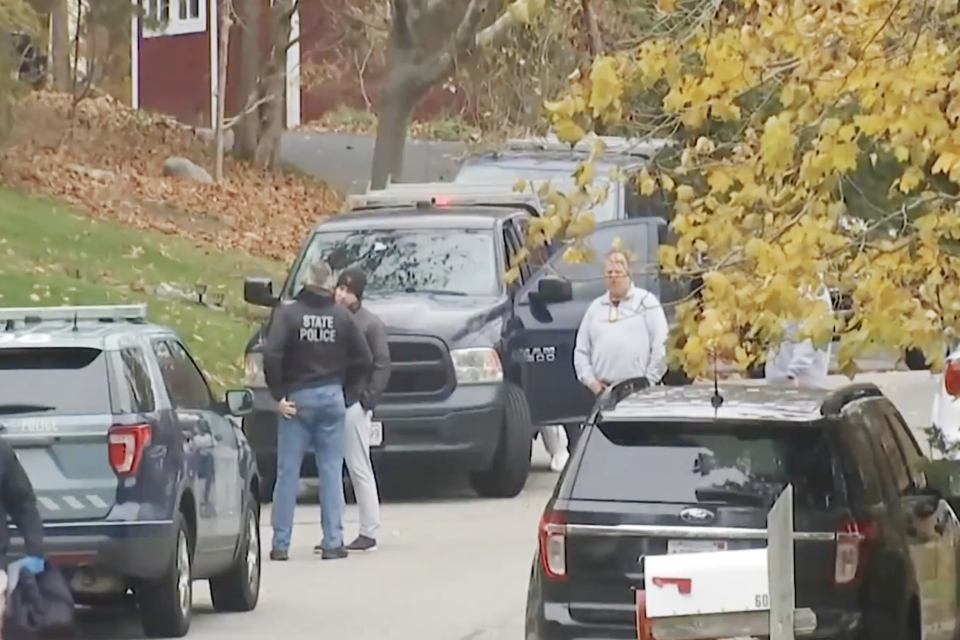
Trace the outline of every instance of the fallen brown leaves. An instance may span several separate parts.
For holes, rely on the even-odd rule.
[[[34,91],[16,105],[14,133],[0,153],[0,178],[4,183],[66,199],[98,217],[114,219],[141,228],[150,228],[209,242],[225,249],[237,249],[266,257],[289,259],[297,250],[309,226],[337,209],[340,198],[333,189],[303,176],[265,172],[227,160],[223,182],[211,185],[161,176],[164,159],[180,155],[206,168],[212,167],[212,144],[204,135],[168,117],[132,109],[105,95],[81,101],[71,127],[69,96]]]

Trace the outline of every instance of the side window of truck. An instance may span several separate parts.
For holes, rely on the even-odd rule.
[[[515,262],[524,246],[521,235],[511,219],[503,221],[503,234],[506,253],[508,261],[508,268],[518,267],[520,273],[519,284],[526,282],[530,276],[530,266],[526,260]]]

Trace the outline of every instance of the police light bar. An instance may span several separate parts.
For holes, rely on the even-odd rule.
[[[146,318],[146,305],[142,304],[128,305],[74,306],[0,308],[0,322],[6,322],[10,321],[26,323],[48,321],[101,321],[134,320],[142,320]]]
[[[572,147],[568,143],[560,141],[554,134],[543,137],[519,138],[507,140],[503,150],[514,151],[547,151],[573,153],[578,155],[591,153],[592,149],[592,141],[598,140],[603,143],[602,155],[636,156],[650,158],[662,149],[676,143],[668,139],[655,139],[643,140],[609,136],[599,136],[582,139]]]
[[[512,184],[498,183],[483,184],[455,185],[448,183],[425,183],[423,184],[394,185],[382,190],[371,191],[365,194],[349,196],[346,202],[347,210],[384,206],[434,206],[438,207],[480,205],[529,205],[539,210],[542,206],[539,196],[529,190],[515,191]]]

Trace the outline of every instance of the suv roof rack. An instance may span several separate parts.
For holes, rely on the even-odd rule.
[[[509,139],[500,151],[547,151],[580,154],[590,154],[593,140],[600,140],[603,144],[602,156],[633,156],[649,158],[665,147],[672,145],[674,141],[667,139],[634,139],[622,137],[606,136],[587,137],[572,146],[565,142],[560,141],[556,135],[551,134],[547,136]]]
[[[503,182],[496,182],[472,184],[456,184],[439,182],[425,183],[391,184],[385,189],[369,191],[364,194],[349,196],[346,201],[345,209],[349,211],[367,208],[379,208],[391,206],[438,207],[453,205],[459,206],[476,205],[516,205],[540,211],[542,204],[538,195],[527,190],[515,191],[513,183]]]
[[[821,414],[824,416],[835,416],[840,414],[845,406],[857,400],[873,397],[882,397],[882,392],[876,384],[868,382],[859,382],[850,384],[830,392],[824,401],[821,407]]]
[[[22,307],[0,308],[0,322],[6,322],[9,330],[10,323],[19,321],[25,324],[36,323],[47,321],[143,321],[146,317],[146,304],[132,304],[130,305],[70,306],[46,307]]]

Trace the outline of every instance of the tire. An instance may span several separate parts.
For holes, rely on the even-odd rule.
[[[259,505],[251,494],[248,499],[248,507],[245,512],[242,535],[237,556],[229,570],[209,580],[212,601],[215,609],[222,612],[251,612],[257,605],[260,591],[262,566],[260,528],[260,513]]]
[[[261,504],[268,504],[272,503],[274,488],[276,483],[277,473],[276,455],[274,454],[270,459],[266,459],[266,456],[257,459],[257,467],[260,479],[259,488],[259,495],[256,497]]]
[[[191,535],[184,518],[180,515],[177,521],[177,537],[169,567],[160,578],[144,582],[138,591],[141,622],[144,634],[149,638],[178,638],[186,635],[190,626],[192,615],[192,548]]]
[[[929,368],[927,364],[925,355],[922,350],[914,348],[906,350],[904,354],[904,361],[908,368],[913,371],[919,371],[926,370]]]
[[[489,498],[514,498],[524,489],[529,472],[533,437],[533,430],[529,407],[522,391],[515,384],[507,383],[504,417],[492,465],[487,471],[470,473],[470,485],[479,496]]]

